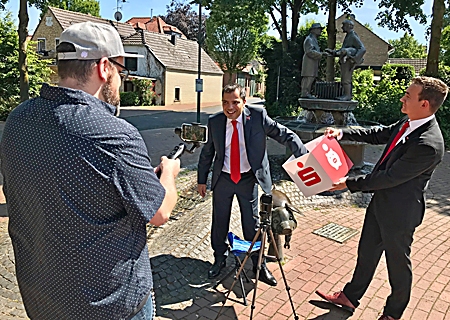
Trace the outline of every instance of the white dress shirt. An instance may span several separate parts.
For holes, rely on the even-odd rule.
[[[404,143],[407,136],[415,130],[427,122],[435,118],[434,114],[428,117],[416,120],[407,120],[410,122],[408,127],[405,131],[401,138],[397,141],[396,145],[401,142]],[[341,130],[338,135],[337,140],[341,140],[341,139],[343,135],[343,131]]]
[[[408,135],[421,126],[427,122],[435,118],[435,116],[434,114],[430,116],[429,117],[416,120],[408,120],[409,122],[409,126],[406,130],[404,134],[402,136],[398,141],[396,145],[400,142],[405,143],[405,140]]]
[[[236,126],[238,130],[239,139],[240,161],[240,169],[241,173],[247,172],[251,170],[251,167],[248,160],[247,155],[245,143],[244,133],[243,126],[243,120],[241,115],[236,119],[237,123]],[[226,127],[225,146],[225,152],[224,165],[222,171],[227,172],[225,173],[230,173],[230,158],[231,142],[233,131],[233,126],[230,119],[227,119]]]

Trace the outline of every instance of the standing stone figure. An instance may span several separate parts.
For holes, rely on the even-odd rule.
[[[321,33],[323,28],[320,23],[313,23],[310,28],[310,33],[305,39],[303,46],[304,50],[304,54],[302,62],[302,69],[301,74],[302,78],[301,87],[301,97],[304,98],[316,98],[311,95],[311,86],[315,79],[318,75],[318,69],[320,60],[322,56],[318,42],[317,38],[319,37]]]
[[[364,61],[363,57],[366,51],[365,47],[354,30],[354,23],[350,20],[344,20],[342,23],[342,30],[346,35],[341,49],[338,50],[326,49],[326,53],[332,56],[339,57],[341,74],[341,81],[344,91],[344,95],[336,98],[339,100],[347,101],[351,100],[352,96],[351,88],[352,84],[352,77],[355,67]]]

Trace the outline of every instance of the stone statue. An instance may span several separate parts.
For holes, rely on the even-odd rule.
[[[301,90],[301,97],[304,98],[316,98],[311,95],[311,86],[315,79],[318,75],[318,69],[320,60],[322,56],[318,42],[317,38],[319,37],[321,33],[323,28],[320,23],[313,23],[310,28],[310,33],[305,39],[303,44],[304,52],[302,63],[301,77],[302,75]]]
[[[348,101],[352,99],[352,77],[355,67],[364,61],[363,57],[366,51],[365,47],[354,30],[354,23],[350,20],[344,20],[342,23],[342,30],[346,35],[341,49],[337,50],[327,49],[324,51],[329,55],[339,57],[341,76],[341,81],[345,95],[335,98],[339,100]]]

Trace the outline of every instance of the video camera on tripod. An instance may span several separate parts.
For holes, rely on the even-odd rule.
[[[260,210],[259,214],[260,218],[260,225],[252,241],[244,259],[240,265],[232,284],[226,295],[225,301],[222,302],[222,305],[215,319],[218,319],[222,312],[224,306],[238,279],[241,279],[240,276],[247,261],[251,254],[256,241],[260,238],[261,244],[258,256],[258,262],[256,267],[255,284],[250,315],[250,319],[253,319],[253,314],[255,307],[255,302],[257,295],[258,282],[263,259],[268,258],[264,254],[267,239],[275,239],[273,231],[274,228],[272,218],[274,202],[272,194],[263,194],[260,198]],[[300,319],[296,313],[290,291],[290,287],[287,282],[282,266],[280,253],[276,246],[273,247],[275,261],[277,261],[279,266],[285,287],[295,320]],[[281,204],[279,197],[281,194],[289,200],[283,192],[277,191],[277,204]],[[282,210],[286,210],[284,206]]]

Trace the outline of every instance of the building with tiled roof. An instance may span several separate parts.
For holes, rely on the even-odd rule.
[[[146,17],[134,17],[125,22],[131,25],[136,29],[141,29],[156,33],[172,35],[177,35],[185,39],[187,37],[176,27],[168,24],[160,17],[152,17],[154,18]]]
[[[175,35],[170,35],[145,31],[147,30],[137,30],[134,34],[124,39],[123,42],[128,52],[134,52],[144,55],[146,59],[139,59],[138,64],[131,74],[142,77],[142,76],[159,80],[155,84],[155,90],[160,97],[160,103],[166,105],[176,104],[180,103],[185,104],[196,103],[196,90],[195,86],[198,68],[198,46],[197,42],[181,38]],[[201,48],[201,77],[203,80],[203,89],[202,100],[204,103],[213,102],[220,104],[222,84],[222,77],[223,73],[220,69],[204,50]],[[130,59],[126,59],[125,61],[126,65]],[[132,88],[126,88],[127,91]]]
[[[426,68],[427,59],[425,58],[389,58],[388,61],[389,64],[404,64],[411,65],[414,67],[416,75],[418,75],[420,71],[421,70],[425,68]]]
[[[47,11],[40,21],[33,35],[32,40],[38,42],[38,46],[37,50],[46,57],[55,59],[56,47],[59,43],[59,37],[62,32],[71,25],[77,23],[89,21],[97,23],[108,24],[114,26],[118,31],[122,38],[127,37],[135,33],[135,29],[131,25],[97,17],[87,14],[65,10],[49,6]]]
[[[148,79],[152,81],[157,95],[156,103],[161,105],[184,104],[192,104],[196,102],[196,85],[198,57],[198,46],[197,42],[185,39],[174,33],[149,32],[139,26],[136,30],[131,24],[113,21],[85,14],[49,7],[36,28],[32,40],[37,42],[37,50],[45,58],[56,59],[56,47],[59,43],[59,38],[63,30],[75,23],[90,21],[98,23],[109,24],[115,27],[121,36],[126,52],[142,54],[145,58],[125,58],[125,65],[131,72],[131,79]],[[222,72],[202,48],[201,53],[201,76],[203,83],[202,104],[221,104]],[[123,87],[124,91],[135,91],[133,81],[126,81]],[[51,82],[56,84],[58,80],[56,64],[49,67],[54,71]]]

